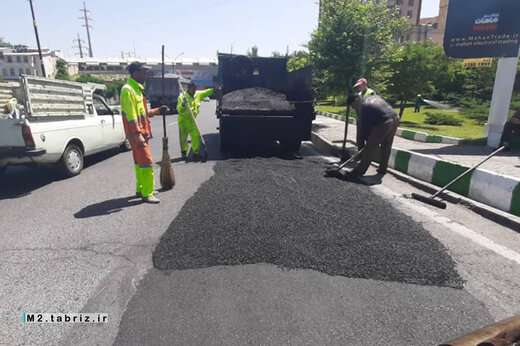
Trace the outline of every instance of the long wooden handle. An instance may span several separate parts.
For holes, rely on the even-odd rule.
[[[162,51],[161,58],[162,62],[161,73],[161,81],[162,95],[161,106],[162,106],[162,102],[164,102],[165,96],[165,47],[166,46],[162,45]],[[166,113],[163,107],[161,109],[161,111],[163,119],[163,126],[164,138],[167,138],[166,125]]]

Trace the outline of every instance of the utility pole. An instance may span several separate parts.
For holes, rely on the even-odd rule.
[[[82,17],[78,18],[84,20],[84,24],[83,25],[86,29],[88,43],[89,49],[89,57],[93,57],[92,45],[91,41],[90,30],[92,27],[89,22],[89,21],[93,20],[92,19],[88,17],[88,12],[91,12],[86,8],[86,4],[87,3],[83,2],[83,9],[79,9],[82,13]]]
[[[37,43],[37,45],[39,56],[41,67],[41,69],[43,77],[46,77],[45,67],[44,65],[42,52],[39,37],[36,20],[35,17],[34,9],[32,0],[29,0],[30,6],[33,22],[34,29]]]
[[[80,58],[82,59],[84,58],[83,51],[82,42],[84,42],[85,41],[81,40],[79,33],[77,35],[77,39],[73,40],[74,43],[77,43],[77,47],[75,44],[74,48],[77,48],[79,51]]]

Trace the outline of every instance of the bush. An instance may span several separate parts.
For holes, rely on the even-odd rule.
[[[477,124],[482,125],[483,125],[488,121],[489,113],[489,106],[487,105],[479,105],[477,106],[472,107],[465,109],[464,110],[464,114],[465,112],[467,118],[474,120]]]
[[[425,123],[432,125],[442,125],[457,126],[461,126],[463,122],[463,120],[457,118],[453,115],[444,113],[436,112],[426,112],[426,116]]]

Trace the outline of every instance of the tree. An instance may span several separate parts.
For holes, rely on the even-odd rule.
[[[437,71],[438,55],[436,51],[437,47],[432,43],[408,43],[395,49],[393,62],[390,64],[393,74],[389,81],[390,93],[400,101],[400,117],[402,116],[407,101],[415,98],[419,94],[431,94],[434,89],[432,78]]]
[[[125,85],[126,81],[124,80],[115,80],[108,83],[107,82],[107,87],[105,93],[106,98],[117,98],[121,91],[121,88]]]
[[[105,84],[105,81],[101,79],[96,77],[89,74],[85,74],[77,77],[76,80],[77,82],[86,83],[92,83]]]
[[[64,80],[70,80],[70,76],[68,72],[67,63],[62,59],[58,59],[56,63],[56,67],[57,71],[55,78],[57,79]]]
[[[4,38],[0,37],[0,47],[6,47],[10,48],[14,46],[10,43],[6,41],[5,40]]]
[[[294,71],[305,67],[311,65],[310,55],[308,51],[301,50],[293,52],[289,57],[288,64],[288,70],[290,71]]]
[[[252,57],[258,57],[258,48],[256,45],[254,46],[247,52],[247,56]]]
[[[391,55],[391,49],[395,42],[395,38],[402,36],[408,27],[406,20],[400,17],[396,11],[387,7],[385,2],[350,0],[321,0],[321,21],[318,29],[314,32],[308,45],[319,88],[328,93],[343,94],[351,87],[354,79],[363,76],[369,78],[372,84],[378,80],[383,80],[388,72],[384,69]]]

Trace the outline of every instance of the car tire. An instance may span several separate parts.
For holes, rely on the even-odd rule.
[[[60,161],[60,167],[63,174],[67,177],[72,177],[80,174],[84,166],[84,157],[83,152],[79,146],[75,144],[69,144],[65,150]]]

